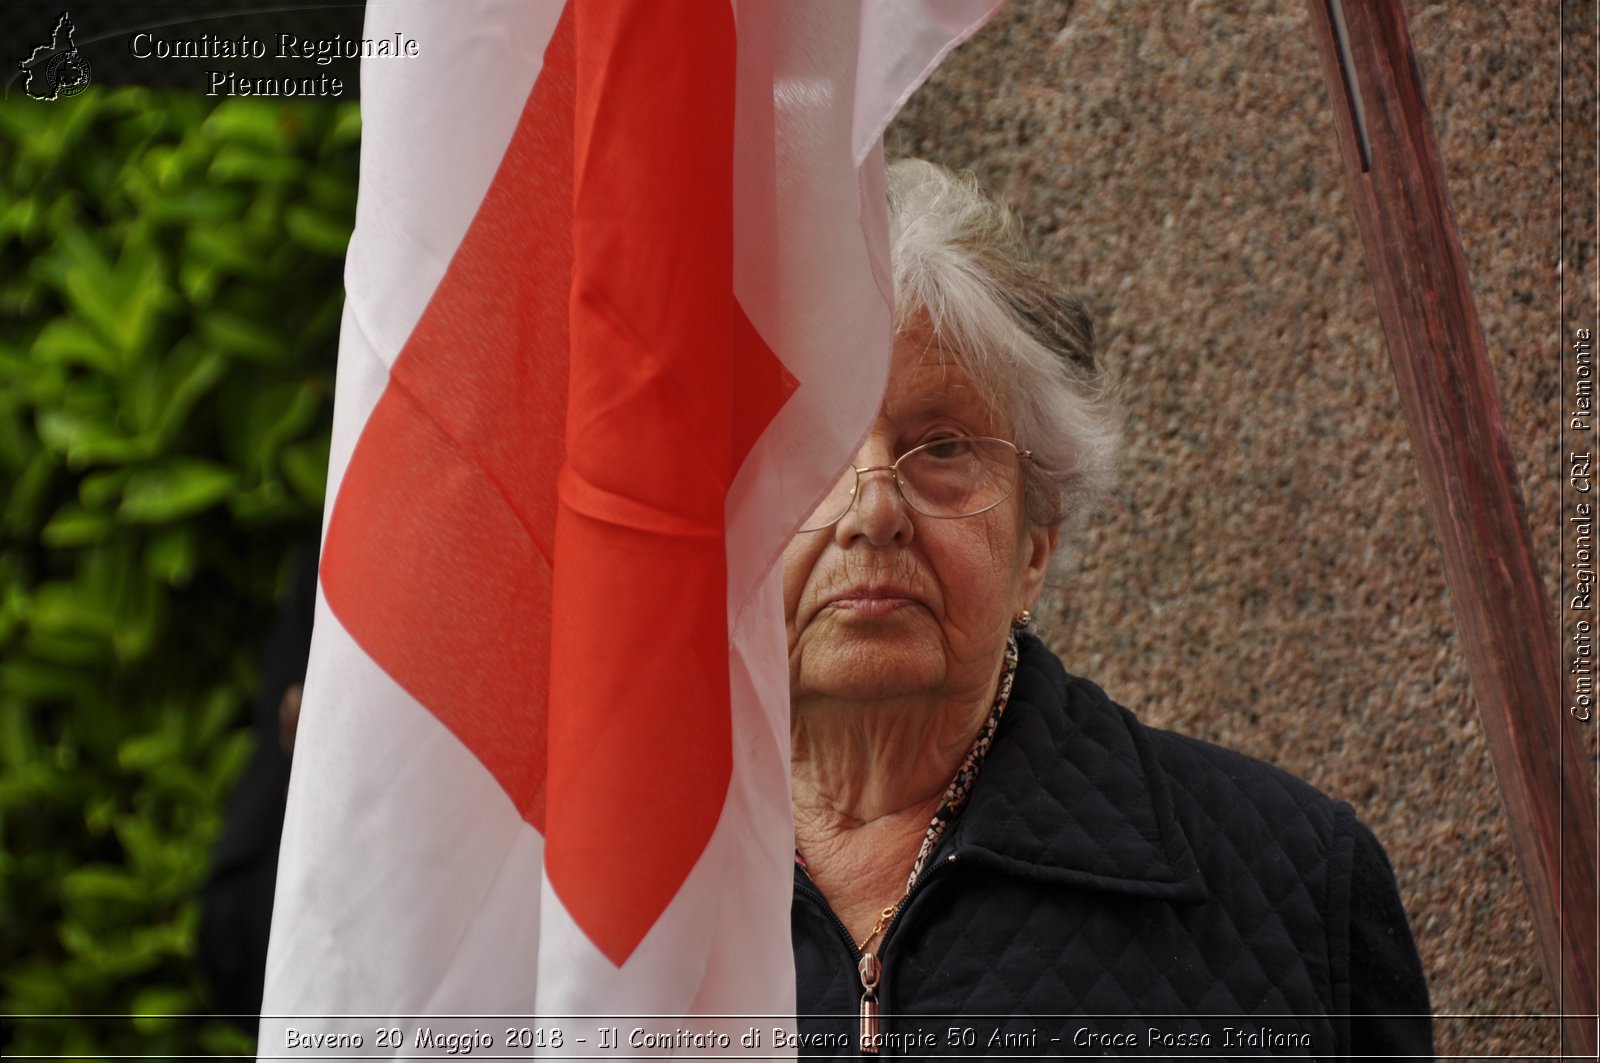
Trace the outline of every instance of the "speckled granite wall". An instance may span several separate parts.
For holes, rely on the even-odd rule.
[[[1145,719],[1269,759],[1352,803],[1391,851],[1440,1015],[1548,1014],[1552,1010],[1423,501],[1353,218],[1316,47],[1301,3],[1017,3],[950,58],[891,129],[890,150],[973,170],[1021,212],[1040,252],[1090,308],[1129,405],[1125,471],[1113,502],[1091,523],[1081,564],[1053,590],[1044,632],[1074,670],[1093,678]],[[1480,313],[1530,511],[1534,542],[1551,586],[1558,566],[1560,321],[1558,307],[1559,15],[1553,3],[1507,5],[1407,4]],[[1518,1054],[1556,1051],[1553,1021],[1440,1019],[1440,1053]]]

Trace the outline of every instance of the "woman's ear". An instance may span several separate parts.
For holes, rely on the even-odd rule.
[[[1025,541],[1020,545],[1025,556],[1020,588],[1022,595],[1021,607],[1031,609],[1042,592],[1051,559],[1059,543],[1060,533],[1059,522],[1045,525],[1030,524],[1024,529]]]

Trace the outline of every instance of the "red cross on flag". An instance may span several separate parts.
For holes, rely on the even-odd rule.
[[[749,1027],[721,1016],[792,1014],[788,671],[777,563],[787,539],[849,458],[875,412],[887,373],[892,324],[881,136],[892,115],[941,57],[985,21],[998,0],[708,0],[700,3],[394,0],[368,5],[367,38],[415,37],[418,56],[364,60],[360,201],[349,256],[320,593],[281,854],[259,1053],[307,1059],[313,1035],[360,1033],[364,1050],[387,1056],[385,1022],[329,1016],[404,1017],[403,1037],[438,1016],[658,1016],[661,1026]],[[567,1022],[562,1044],[522,1046],[592,1054],[594,1023]]]

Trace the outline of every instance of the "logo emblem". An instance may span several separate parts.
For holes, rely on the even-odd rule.
[[[27,95],[36,99],[50,101],[77,95],[87,87],[91,79],[91,67],[76,46],[73,36],[75,28],[68,13],[64,11],[57,20],[50,43],[37,45],[28,59],[18,61],[18,67],[27,74],[23,87]]]

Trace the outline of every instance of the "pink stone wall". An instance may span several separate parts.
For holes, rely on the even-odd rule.
[[[1438,1014],[1548,1014],[1552,1009],[1451,612],[1347,195],[1319,59],[1305,8],[1297,2],[1017,3],[950,58],[890,131],[890,150],[973,170],[1021,213],[1039,251],[1094,314],[1105,356],[1122,375],[1129,412],[1124,475],[1112,501],[1090,522],[1083,555],[1044,608],[1045,636],[1069,663],[1153,724],[1177,729],[1275,762],[1352,804],[1388,847],[1413,921]],[[1555,4],[1409,4],[1410,20],[1538,551],[1552,589],[1559,565],[1560,419],[1559,13]],[[1441,1018],[1440,1054],[1549,1053],[1557,1049],[1552,1021]],[[1578,264],[1592,285],[1592,245]]]

